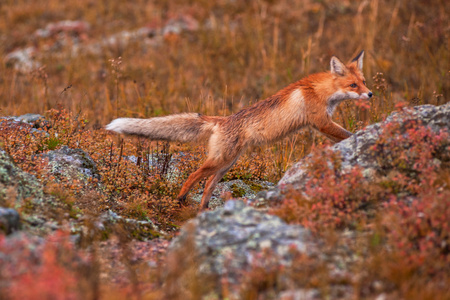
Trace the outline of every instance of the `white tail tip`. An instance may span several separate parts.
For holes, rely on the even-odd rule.
[[[127,119],[125,118],[119,118],[112,121],[112,122],[107,125],[106,125],[105,129],[109,131],[113,131],[119,133],[123,133],[123,130],[127,122]]]

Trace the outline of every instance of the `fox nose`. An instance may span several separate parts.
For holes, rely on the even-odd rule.
[[[369,98],[371,98],[373,94],[374,93],[370,92],[368,94]]]

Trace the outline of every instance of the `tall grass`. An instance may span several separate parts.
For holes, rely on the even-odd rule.
[[[142,1],[130,3],[126,1],[62,1],[50,0],[45,4],[33,1],[5,1],[1,6],[0,28],[3,41],[0,46],[0,55],[4,56],[15,48],[34,45],[40,50],[53,41],[33,37],[34,30],[63,19],[84,20],[92,24],[85,44],[123,30],[132,30],[149,24],[162,25],[169,17],[188,13],[200,22],[200,30],[169,39],[153,49],[140,41],[125,47],[105,48],[100,55],[71,56],[68,46],[58,51],[52,51],[42,60],[46,67],[43,71],[21,74],[2,63],[1,72],[0,99],[4,114],[19,114],[27,112],[41,112],[58,104],[72,110],[82,109],[91,121],[104,124],[117,115],[150,116],[190,110],[211,114],[230,114],[251,103],[269,96],[289,83],[310,73],[327,69],[330,56],[335,54],[347,61],[362,49],[366,49],[365,72],[369,85],[373,83],[371,79],[377,72],[383,72],[390,86],[393,100],[417,97],[424,103],[438,103],[432,97],[434,91],[445,96],[449,92],[448,71],[448,5],[446,1],[434,1],[428,6],[422,1],[386,1],[378,0],[349,3],[337,1],[248,1],[235,3],[227,1],[175,1],[165,4]],[[109,60],[122,57],[123,76],[118,81]],[[61,91],[71,83],[73,88],[61,95]],[[120,101],[119,110],[108,102]]]

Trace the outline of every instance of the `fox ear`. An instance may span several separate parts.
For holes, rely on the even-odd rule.
[[[363,60],[364,54],[364,50],[363,50],[352,60],[352,64],[354,62],[356,62],[356,64],[359,70],[362,71],[363,67]]]
[[[331,73],[336,74],[342,76],[344,76],[347,71],[347,67],[335,56],[332,56],[330,61]]]

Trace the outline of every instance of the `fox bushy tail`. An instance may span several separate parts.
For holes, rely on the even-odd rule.
[[[174,141],[185,142],[192,142],[208,138],[213,132],[215,125],[225,119],[222,117],[206,116],[196,113],[183,113],[160,117],[156,117],[147,119],[129,118],[119,118],[114,120],[106,126],[106,130],[114,131],[118,133],[145,137],[154,140]]]

